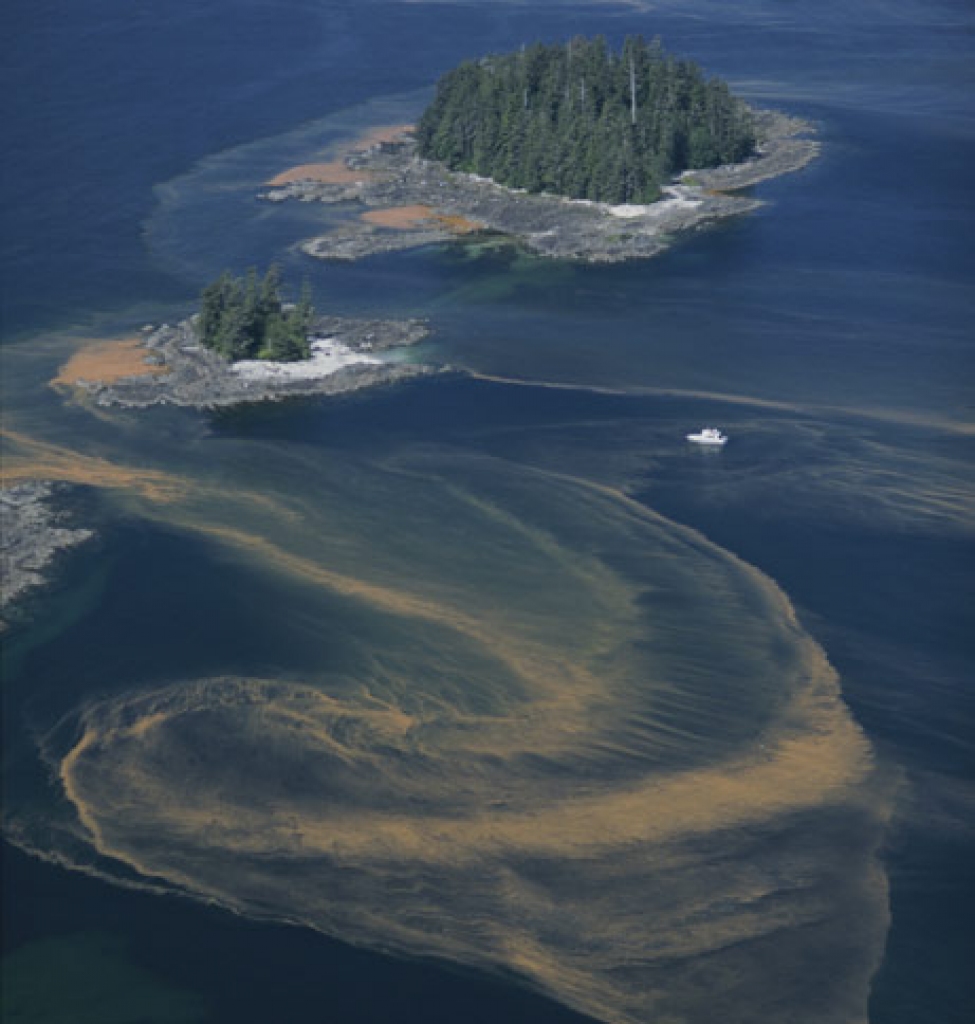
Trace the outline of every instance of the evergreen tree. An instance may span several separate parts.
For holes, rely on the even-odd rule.
[[[308,336],[315,314],[311,301],[310,286],[305,282],[299,304],[290,307],[285,306],[280,297],[281,272],[279,267],[272,265],[259,283],[256,269],[251,269],[244,279],[236,279],[226,272],[203,290],[197,331],[202,343],[232,360],[258,358],[279,361],[292,361],[308,358],[310,351]]]
[[[619,55],[612,51],[604,38],[576,38],[563,45],[533,45],[511,54],[464,62],[441,78],[434,99],[419,121],[417,133],[420,155],[444,162],[449,168],[482,174],[510,186],[616,203],[652,201],[660,195],[660,184],[684,169],[740,161],[753,153],[757,142],[749,109],[731,94],[724,82],[706,79],[695,64],[666,56],[657,38],[649,44],[637,36],[627,38]]]

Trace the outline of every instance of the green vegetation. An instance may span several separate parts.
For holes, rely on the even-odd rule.
[[[296,305],[286,306],[280,298],[280,269],[273,264],[259,283],[256,270],[252,268],[245,278],[235,278],[226,272],[203,290],[198,332],[202,343],[233,360],[250,359],[264,359],[276,361],[294,361],[308,358],[311,352],[308,336],[315,313],[311,303],[307,283],[303,290],[301,299]]]
[[[648,45],[641,37],[627,37],[620,54],[612,53],[603,37],[547,46],[539,43],[515,53],[466,62],[442,76],[434,99],[418,123],[419,153],[455,169],[480,174],[509,186],[613,203],[650,202],[659,197],[661,184],[683,170],[741,161],[754,152],[756,141],[752,117],[744,103],[732,95],[724,81],[706,78],[694,63],[665,55],[658,40]]]

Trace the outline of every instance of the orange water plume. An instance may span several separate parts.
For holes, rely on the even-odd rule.
[[[808,1004],[793,1020],[865,1020],[868,982],[884,944],[887,889],[874,857],[887,807],[868,745],[840,699],[837,679],[821,648],[802,630],[785,595],[757,570],[614,490],[565,476],[478,459],[423,468],[359,471],[348,516],[340,487],[272,539],[244,522],[203,521],[192,509],[177,518],[231,553],[341,602],[368,637],[342,670],[312,678],[205,677],[125,692],[84,705],[47,743],[52,766],[75,813],[77,836],[107,858],[239,910],[295,920],[352,942],[511,972],[573,1007],[610,1022],[706,1021],[718,999],[727,1019],[758,1024]],[[813,998],[804,964],[827,963],[837,984]]]

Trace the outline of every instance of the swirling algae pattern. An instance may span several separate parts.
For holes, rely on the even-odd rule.
[[[151,514],[206,538],[233,557],[334,596],[371,626],[354,668],[312,677],[192,677],[92,700],[61,721],[42,744],[72,814],[74,838],[109,863],[244,912],[300,922],[345,940],[401,954],[432,955],[507,973],[598,1019],[623,1022],[709,1020],[768,1021],[789,1009],[793,1020],[865,1020],[868,982],[880,954],[887,916],[885,881],[874,859],[886,806],[869,746],[847,711],[825,653],[801,628],[785,595],[764,574],[607,485],[484,457],[429,453],[359,472],[355,497],[333,486],[326,501],[298,504],[269,487],[208,489],[205,479],[72,457],[21,438],[19,450],[65,475],[128,491]],[[827,963],[832,983],[825,989],[804,966]]]

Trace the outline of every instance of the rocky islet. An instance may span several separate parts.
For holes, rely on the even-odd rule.
[[[616,206],[509,188],[475,175],[449,171],[443,165],[418,157],[416,142],[410,130],[344,157],[345,165],[357,180],[327,181],[300,178],[262,191],[261,198],[275,203],[290,200],[331,204],[357,204],[369,211],[427,207],[431,216],[392,229],[362,215],[302,244],[303,251],[321,259],[350,260],[454,240],[474,228],[510,238],[538,256],[587,262],[613,262],[652,257],[669,247],[675,235],[757,209],[763,203],[755,197],[731,194],[767,179],[802,169],[818,155],[820,147],[809,122],[774,111],[753,111],[761,141],[756,155],[739,164],[686,172],[664,188],[664,199],[649,205]]]

